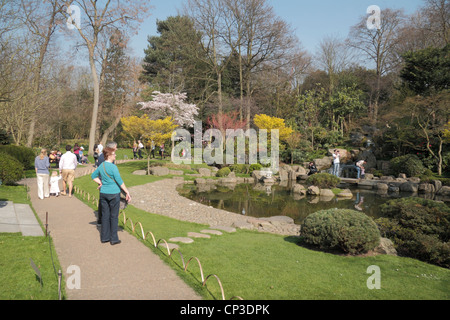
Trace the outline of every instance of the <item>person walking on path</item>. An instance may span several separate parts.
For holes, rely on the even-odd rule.
[[[115,159],[115,149],[106,147],[103,152],[105,160],[90,177],[99,185],[100,193],[100,200],[102,213],[101,238],[102,243],[110,242],[111,245],[115,245],[121,243],[118,237],[118,221],[120,205],[120,198],[121,188],[126,194],[126,201],[131,203],[131,196],[121,177],[117,166],[113,163]]]
[[[49,197],[49,171],[50,165],[49,158],[47,155],[47,149],[42,149],[39,156],[35,157],[35,169],[37,178],[38,192],[38,197],[42,200]]]
[[[66,184],[69,189],[69,198],[72,195],[73,183],[75,176],[75,170],[78,164],[77,158],[75,154],[71,152],[72,147],[69,145],[66,146],[66,152],[61,158],[59,166],[60,175],[62,175],[63,185],[63,190],[60,195],[66,196]]]
[[[340,163],[340,154],[339,150],[335,149],[333,155],[333,175],[336,175],[334,176],[339,177]]]

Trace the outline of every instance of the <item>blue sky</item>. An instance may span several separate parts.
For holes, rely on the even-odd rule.
[[[303,47],[311,53],[314,53],[321,40],[326,36],[336,36],[344,38],[348,35],[350,27],[358,23],[363,16],[367,16],[366,11],[370,5],[378,5],[382,10],[387,8],[398,9],[403,8],[407,14],[411,14],[424,5],[424,0],[311,0],[268,0],[272,5],[277,15],[289,23],[296,32],[297,36],[301,42]],[[142,23],[139,34],[132,39],[131,44],[133,51],[133,55],[140,57],[144,56],[143,50],[148,46],[147,37],[157,35],[156,28],[156,20],[164,20],[169,16],[177,15],[177,10],[181,10],[185,0],[149,0],[152,6],[151,15],[146,21]]]

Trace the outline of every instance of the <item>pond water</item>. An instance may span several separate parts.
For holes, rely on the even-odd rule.
[[[226,187],[218,186],[210,191],[204,191],[200,192],[195,185],[185,185],[177,190],[181,195],[199,203],[228,211],[253,217],[257,217],[288,216],[294,219],[296,224],[302,224],[303,220],[310,214],[325,209],[337,208],[358,210],[363,212],[374,219],[382,217],[380,206],[389,200],[404,197],[410,197],[411,193],[394,193],[378,194],[377,191],[351,188],[354,198],[340,199],[336,197],[327,201],[323,201],[320,197],[310,196],[301,196],[292,193],[291,188],[276,185],[272,186],[241,184],[231,189]]]

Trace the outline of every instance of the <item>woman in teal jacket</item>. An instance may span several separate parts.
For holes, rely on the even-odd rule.
[[[101,239],[102,243],[110,242],[112,246],[121,242],[118,237],[118,221],[120,205],[120,198],[121,188],[126,194],[126,200],[129,204],[131,201],[131,197],[121,177],[117,166],[113,163],[115,160],[115,149],[109,148],[105,148],[103,151],[105,160],[96,170],[91,176],[94,181],[99,184],[102,213]]]

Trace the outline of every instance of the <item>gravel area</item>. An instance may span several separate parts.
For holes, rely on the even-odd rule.
[[[183,180],[177,179],[167,179],[148,184],[129,188],[132,196],[132,205],[145,211],[170,217],[179,220],[208,225],[212,228],[221,226],[226,227],[231,227],[243,229],[256,230],[284,235],[298,236],[300,231],[300,226],[293,223],[290,218],[282,217],[267,218],[261,219],[249,217],[204,205],[191,200],[179,195],[176,189],[179,184],[183,183]]]

